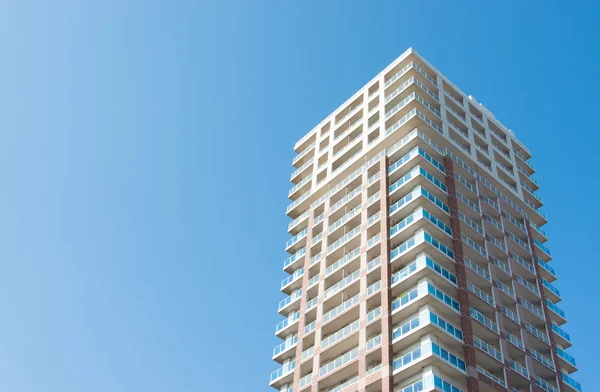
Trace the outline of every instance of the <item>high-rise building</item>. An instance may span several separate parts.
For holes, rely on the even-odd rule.
[[[287,228],[291,236],[285,247],[290,256],[282,264],[287,275],[280,285],[285,296],[277,308],[283,319],[276,327],[276,336],[284,341],[272,351],[279,368],[271,374],[270,385],[281,392],[327,392],[508,391],[582,391],[571,375],[577,368],[574,358],[567,353],[572,341],[565,329],[566,315],[557,304],[561,300],[543,226],[546,222],[528,149],[487,108],[465,94],[411,48],[295,144],[288,215],[292,220]]]

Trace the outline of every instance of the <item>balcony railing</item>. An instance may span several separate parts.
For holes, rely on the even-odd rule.
[[[499,330],[497,324],[488,318],[482,313],[478,310],[472,307],[470,309],[470,315],[476,320],[497,334],[499,333]]]
[[[357,358],[359,353],[359,348],[357,347],[322,366],[319,370],[319,376],[321,377],[325,376],[340,367]]]

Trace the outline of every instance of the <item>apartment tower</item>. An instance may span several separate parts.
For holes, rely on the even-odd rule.
[[[343,392],[492,391],[518,392],[529,391],[566,392],[583,390],[571,374],[577,370],[575,359],[567,353],[572,341],[565,329],[566,315],[557,304],[561,300],[544,230],[545,219],[529,151],[489,110],[465,94],[411,48],[296,143],[287,214],[291,219],[288,228],[291,237],[284,247],[290,255],[282,264],[286,275],[280,286],[285,296],[277,308],[283,319],[274,332],[283,342],[272,351],[279,368],[271,374],[270,385],[281,392]]]

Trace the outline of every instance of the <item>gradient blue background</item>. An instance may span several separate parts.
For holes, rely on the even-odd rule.
[[[268,391],[268,376],[277,366],[271,359],[277,314],[288,219],[285,215],[294,143],[411,45],[456,84],[490,108],[532,151],[550,222],[547,229],[568,322],[565,329],[575,338],[571,351],[582,369],[574,376],[588,392],[600,390],[597,372],[599,307],[598,220],[599,99],[598,10],[591,2],[510,1],[504,2],[399,1],[395,2],[339,1],[87,1],[4,1],[0,3],[0,386],[0,390],[14,392],[151,391]]]

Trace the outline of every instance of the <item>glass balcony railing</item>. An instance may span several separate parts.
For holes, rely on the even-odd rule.
[[[291,303],[295,301],[301,297],[302,293],[302,289],[299,289],[299,290],[293,293],[292,295],[288,296],[284,299],[279,302],[278,310],[280,311],[281,310]]]
[[[576,390],[580,392],[582,392],[582,389],[581,384],[573,379],[568,375],[564,372],[561,372],[561,375],[564,383],[568,385]]]
[[[547,344],[550,345],[550,341],[548,335],[545,333],[534,327],[534,326],[527,322],[525,322],[525,329],[533,335],[535,336],[542,341]]]
[[[339,208],[344,205],[360,193],[362,189],[362,188],[359,184],[359,186],[350,192],[343,198],[337,202],[330,206],[330,213],[334,212],[335,211]]]
[[[379,233],[368,239],[367,244],[367,248],[369,248],[378,243],[381,239],[381,233]]]
[[[544,314],[541,309],[522,298],[519,298],[521,305],[527,309],[532,313],[542,320],[546,321],[545,320],[545,318]]]
[[[552,331],[556,334],[560,336],[564,339],[569,342],[571,342],[571,340],[570,335],[553,322],[551,324]]]
[[[310,333],[316,329],[316,320],[308,324],[304,327],[304,334],[305,336]]]
[[[545,270],[555,277],[556,277],[556,275],[555,270],[546,263],[542,261],[542,260],[538,258],[537,263],[538,261],[538,265],[539,265]]]
[[[472,307],[470,309],[470,313],[471,317],[478,321],[478,322],[482,324],[492,331],[498,334],[499,330],[497,324],[493,321],[488,318],[482,313],[478,310]]]
[[[485,269],[473,262],[469,259],[465,257],[463,257],[465,266],[466,266],[473,271],[478,275],[482,277],[489,282],[491,282],[491,277],[486,267],[486,269]]]
[[[525,287],[531,292],[535,294],[535,295],[539,297],[540,295],[539,289],[538,289],[537,285],[535,285],[531,283],[520,275],[516,275],[516,276],[515,280]]]
[[[290,230],[301,222],[308,218],[309,214],[309,211],[307,211],[303,213],[297,218],[288,224],[288,231]]]
[[[510,368],[518,373],[527,379],[529,379],[529,373],[526,367],[523,366],[517,362],[511,359],[508,359],[508,363]]]
[[[378,335],[370,339],[366,342],[366,350],[367,352],[380,345],[381,345],[382,337],[381,335]]]
[[[493,374],[487,370],[478,365],[477,366],[477,371],[483,374],[490,379],[495,382],[502,386],[506,387],[506,383],[505,380]]]
[[[419,359],[423,356],[423,352],[422,347],[419,347],[397,358],[393,362],[393,369],[394,371],[403,367]]]
[[[358,330],[360,325],[360,320],[356,320],[348,325],[333,333],[324,338],[321,344],[321,348],[324,349],[329,346]]]
[[[529,346],[530,356],[535,359],[539,362],[553,371],[555,371],[555,368],[553,363],[552,360],[537,351],[530,347]]]
[[[306,237],[307,233],[308,233],[308,229],[305,229],[303,230],[295,236],[286,242],[286,249],[287,249],[305,237]]]
[[[317,243],[322,240],[324,234],[322,230],[321,232],[317,234],[312,238],[311,239],[311,246],[315,245]]]
[[[560,347],[556,347],[556,351],[559,357],[561,358],[570,364],[576,367],[577,366],[576,363],[575,358],[567,353],[562,349]]]
[[[331,392],[340,392],[347,387],[354,384],[358,382],[359,378],[360,377],[356,376],[348,380],[347,380],[333,388],[328,391]]]
[[[497,280],[496,283],[498,288],[510,297],[514,299],[516,299],[516,296],[514,290],[503,283],[501,281]]]
[[[324,323],[334,318],[341,313],[345,311],[358,303],[360,299],[360,294],[356,294],[356,295],[345,301],[340,305],[323,314],[323,323]]]
[[[381,264],[381,259],[379,256],[374,259],[368,262],[367,267],[367,271],[370,271],[375,268]]]
[[[320,252],[310,258],[309,263],[310,267],[311,266],[321,261],[321,254]]]
[[[301,188],[305,185],[312,180],[312,174],[310,174],[299,183],[290,189],[289,194],[288,192],[288,197],[294,194],[297,190]]]
[[[497,203],[493,201],[485,195],[482,194],[481,196],[483,201],[489,205],[493,208],[498,212],[501,212]]]
[[[511,239],[521,247],[527,251],[529,254],[531,251],[531,249],[528,244],[527,244],[523,241],[517,236],[511,232],[510,231],[506,231],[507,234],[510,239]]]
[[[301,360],[303,361],[313,356],[314,354],[315,349],[314,345],[310,347],[302,352]]]
[[[335,359],[320,367],[319,372],[319,376],[323,377],[340,367],[357,358],[359,353],[359,348],[357,347]]]
[[[492,357],[499,361],[503,363],[503,357],[500,351],[495,348],[487,343],[476,336],[473,336],[474,344],[474,346],[478,348]]]
[[[545,391],[548,392],[559,392],[559,389],[541,378],[534,374],[533,376],[534,382],[534,383]]]
[[[374,309],[367,313],[367,318],[366,316],[367,323],[368,323],[374,320],[381,315],[382,309],[381,311],[381,307],[378,307]]]
[[[507,341],[508,341],[523,351],[525,351],[525,347],[523,341],[510,333],[506,331],[504,331],[504,335],[505,335]]]
[[[381,282],[380,280],[370,285],[367,289],[367,296],[370,296],[381,289]]]
[[[487,254],[486,250],[474,241],[464,234],[461,234],[461,236],[463,243],[465,243],[472,249],[478,253],[486,258],[487,258]]]
[[[551,256],[551,254],[550,250],[546,247],[539,241],[537,239],[533,238],[533,241],[536,246],[543,251],[548,255]]]
[[[309,374],[303,377],[299,380],[299,388],[301,389],[305,386],[309,385],[312,381],[312,373],[309,373]]]
[[[517,254],[512,252],[511,251],[510,256],[511,258],[525,268],[534,275],[536,275],[535,269],[532,264],[528,261],[525,260]]]
[[[446,225],[439,219],[425,209],[420,207],[415,210],[415,212],[397,224],[393,226],[390,230],[390,237],[397,233],[401,231],[407,226],[413,222],[418,220],[424,218],[428,220],[436,226],[447,234],[451,236],[452,235],[452,231],[450,227]]]
[[[270,380],[271,384],[284,376],[289,374],[293,372],[295,368],[295,361],[294,361],[282,366],[282,367],[275,371],[271,373]]]
[[[479,298],[490,305],[490,306],[495,307],[495,302],[493,297],[482,290],[480,289],[476,286],[469,282],[467,282],[467,287],[468,291],[472,293]]]
[[[431,350],[434,355],[453,366],[465,372],[466,372],[466,365],[464,361],[460,358],[436,343],[431,343]]]
[[[458,302],[448,295],[442,291],[431,284],[427,284],[427,287],[429,294],[435,297],[443,303],[452,309],[460,313],[460,306]]]
[[[312,144],[311,144],[305,149],[296,156],[293,160],[292,164],[294,164],[303,157],[307,155],[315,146],[316,145],[314,141]]]
[[[307,301],[305,307],[305,311],[307,311],[307,312],[313,309],[318,303],[318,297],[316,296],[310,300]]]
[[[291,174],[291,178],[292,180],[299,174],[314,163],[314,158],[310,158],[309,160]]]
[[[548,282],[545,278],[541,278],[542,284],[542,285],[553,293],[557,296],[560,297],[560,291],[555,286]]]
[[[342,290],[347,286],[353,283],[359,279],[361,273],[360,269],[358,269],[327,289],[323,294],[324,300],[332,296]]]
[[[489,241],[505,253],[508,253],[506,248],[505,244],[497,239],[493,236],[492,235],[488,235],[488,237]]]
[[[310,288],[319,281],[319,274],[314,275],[316,276],[311,277],[308,281],[308,288]]]
[[[498,259],[492,256],[491,258],[494,265],[496,266],[507,274],[507,275],[512,276],[512,273],[510,268],[508,264],[504,263]]]
[[[566,320],[566,316],[565,312],[553,303],[547,299],[546,298],[546,303],[549,309],[551,310],[562,318]]]
[[[344,121],[352,116],[362,109],[363,105],[364,104],[360,103],[358,105],[353,108],[351,107],[348,108],[348,113],[343,116],[343,117],[336,121],[336,125],[338,125],[344,122]]]
[[[503,212],[503,216],[508,219],[511,223],[517,227],[524,233],[526,233],[526,229],[523,223],[522,223],[513,217],[509,214],[505,212]]]
[[[440,316],[434,313],[430,312],[429,311],[429,315],[431,323],[435,325],[452,336],[461,341],[463,341],[463,335],[461,330]]]
[[[504,305],[500,305],[501,311],[501,313],[508,317],[508,318],[512,320],[516,323],[520,325],[520,319],[517,313],[509,309],[505,306]]]
[[[303,248],[299,250],[294,254],[284,261],[283,269],[284,268],[285,269],[286,268],[302,257],[306,254],[306,250],[307,249]]]
[[[420,316],[417,316],[409,320],[401,325],[394,328],[392,332],[392,341],[394,341],[401,338],[410,332],[422,325],[420,318]]]
[[[361,205],[356,206],[356,207],[349,211],[343,216],[335,222],[328,227],[328,234],[333,232],[335,230],[340,227],[348,221],[355,216],[361,211],[362,207]]]
[[[428,233],[423,231],[424,241],[428,243],[452,260],[454,260],[454,252],[449,248],[432,236]]]
[[[335,262],[326,268],[325,273],[326,277],[330,275],[335,271],[351,262],[360,255],[360,246],[339,259]]]
[[[285,329],[286,327],[299,320],[300,316],[300,312],[298,311],[276,325],[276,334]]]
[[[547,235],[545,231],[540,227],[535,224],[536,223],[530,222],[530,226],[532,227],[545,237],[547,237]]]
[[[489,215],[485,215],[485,220],[488,222],[497,229],[502,232],[504,232],[504,230],[502,224],[490,216]]]
[[[280,353],[283,352],[296,345],[298,341],[298,337],[294,335],[294,337],[286,341],[274,348],[273,353],[273,357],[274,357]]]
[[[330,245],[327,248],[328,253],[330,253],[341,246],[341,245],[360,234],[361,229],[360,224]]]
[[[367,378],[368,377],[373,374],[381,370],[382,368],[382,367],[381,363],[380,363],[376,365],[367,369],[366,374]]]
[[[298,270],[294,271],[294,273],[289,276],[283,280],[282,279],[281,288],[283,288],[292,282],[303,276],[304,270],[303,268],[299,268]]]

